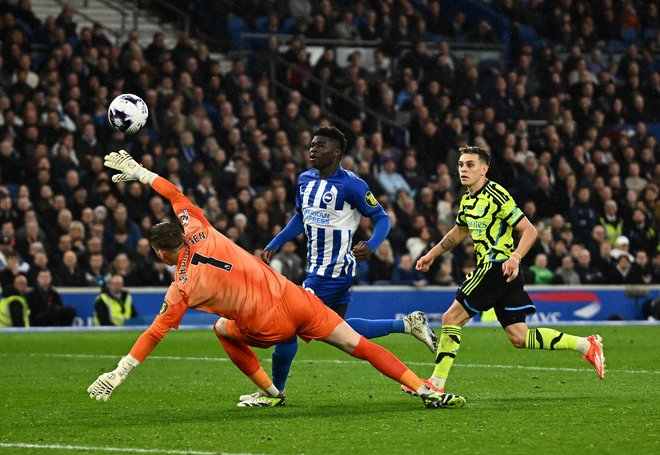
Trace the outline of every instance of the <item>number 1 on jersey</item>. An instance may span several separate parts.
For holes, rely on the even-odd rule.
[[[220,268],[228,272],[230,272],[233,266],[229,263],[210,257],[203,256],[198,253],[194,253],[194,254],[191,260],[191,265],[203,264],[207,264],[215,267]]]

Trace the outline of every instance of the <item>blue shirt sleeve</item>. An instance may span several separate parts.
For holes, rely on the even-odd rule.
[[[297,211],[287,224],[269,243],[266,247],[268,249],[278,251],[283,244],[293,239],[305,231],[302,217]]]
[[[359,178],[355,178],[346,186],[350,186],[350,192],[351,198],[350,202],[354,205],[361,214],[370,218],[374,224],[374,231],[372,237],[366,243],[370,248],[373,253],[387,236],[391,228],[391,223],[387,215],[365,182]]]

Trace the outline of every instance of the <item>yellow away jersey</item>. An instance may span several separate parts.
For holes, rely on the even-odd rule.
[[[509,258],[515,247],[512,233],[514,228],[524,216],[523,212],[519,209],[514,200],[504,187],[487,179],[485,185],[472,196],[467,190],[461,199],[456,220],[456,224],[460,226],[467,226],[474,243],[478,266],[490,262],[502,262]]]

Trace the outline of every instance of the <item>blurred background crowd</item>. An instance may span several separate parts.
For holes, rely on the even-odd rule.
[[[658,139],[660,132],[660,20],[656,0],[493,0],[489,2],[417,0],[345,1],[193,1],[187,7],[194,18],[194,29],[180,34],[170,47],[160,32],[142,46],[137,30],[115,43],[99,24],[79,28],[67,3],[58,16],[36,17],[28,0],[0,2],[0,285],[7,296],[19,274],[33,287],[41,270],[50,270],[55,286],[98,286],[113,274],[122,275],[126,286],[168,286],[172,272],[156,259],[144,235],[153,224],[174,218],[168,203],[140,183],[113,184],[102,160],[105,153],[126,148],[138,161],[176,184],[200,206],[215,228],[255,255],[284,226],[293,213],[297,175],[308,168],[307,151],[313,127],[333,123],[346,133],[348,144],[342,164],[365,180],[388,213],[393,227],[388,239],[359,270],[356,284],[457,285],[474,266],[474,247],[466,241],[424,275],[414,272],[414,262],[452,228],[462,189],[456,171],[458,146],[479,144],[493,155],[488,176],[508,189],[540,233],[538,242],[522,263],[529,284],[636,284],[660,282],[660,255],[658,250],[660,165]],[[114,130],[107,124],[106,107],[120,93],[137,93],[151,110],[146,127],[131,137]],[[298,283],[304,276],[305,241],[301,237],[283,248],[272,264]],[[366,219],[355,236],[355,242],[369,238],[371,227]],[[493,48],[502,53],[498,59],[482,58]],[[259,33],[246,41],[239,33]]]

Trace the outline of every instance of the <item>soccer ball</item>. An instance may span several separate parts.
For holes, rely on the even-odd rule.
[[[131,134],[135,133],[146,124],[148,116],[148,108],[143,99],[136,95],[130,94],[121,94],[112,101],[108,109],[108,119],[113,128],[126,133]]]

